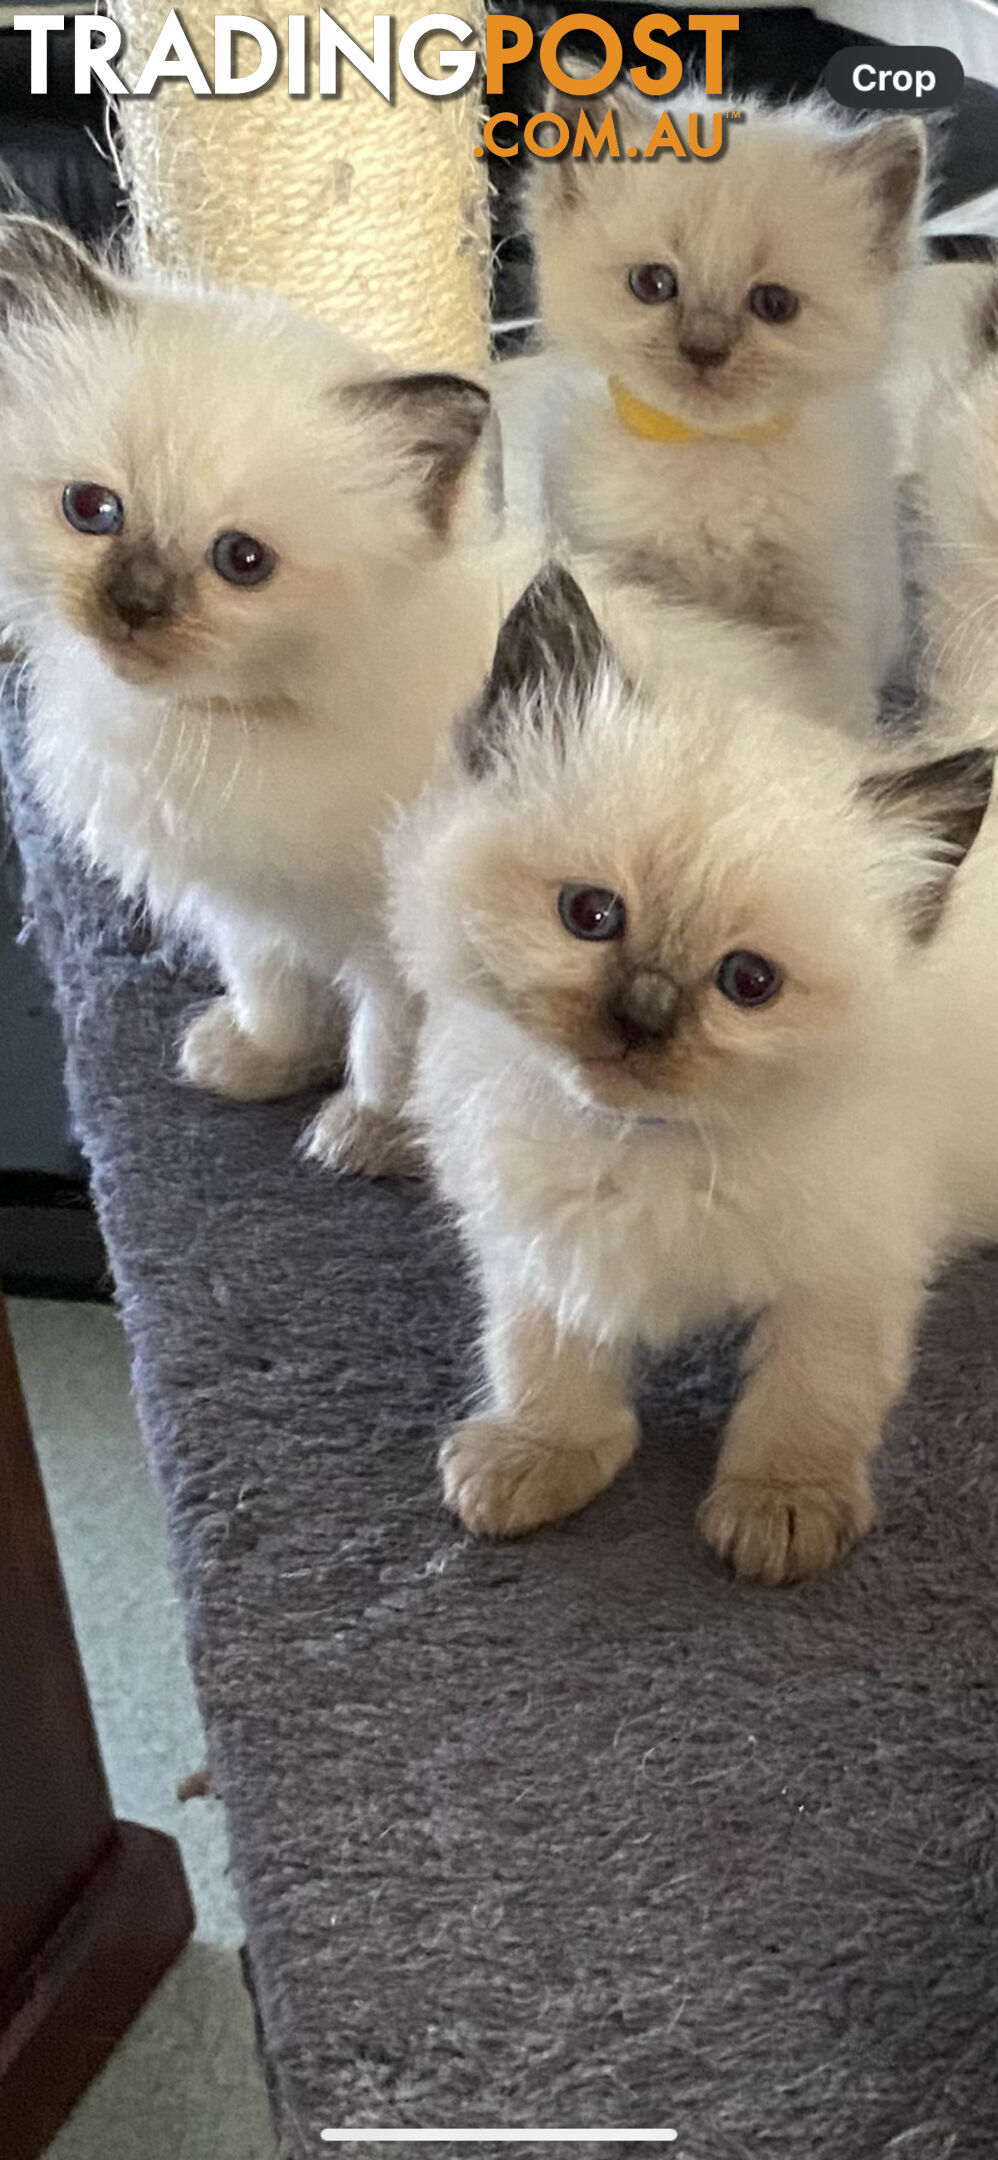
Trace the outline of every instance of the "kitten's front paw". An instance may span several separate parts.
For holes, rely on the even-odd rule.
[[[561,1445],[542,1438],[524,1424],[495,1417],[473,1419],[460,1426],[441,1447],[439,1459],[445,1503],[475,1535],[514,1537],[579,1511],[612,1482],[636,1450],[638,1431],[635,1415],[623,1411],[615,1428],[595,1442]]]
[[[848,1489],[833,1485],[799,1484],[763,1476],[725,1476],[722,1471],[701,1507],[697,1517],[699,1532],[717,1555],[741,1575],[771,1586],[825,1573],[874,1527],[875,1509],[867,1472],[861,1467]]]
[[[296,1049],[283,1054],[261,1044],[241,1028],[229,997],[223,996],[216,999],[189,1024],[180,1050],[179,1069],[185,1079],[198,1088],[240,1101],[275,1100],[296,1092],[324,1073],[336,1071],[337,1049],[331,1042],[326,1059]]]
[[[415,1178],[425,1174],[425,1161],[413,1129],[403,1119],[360,1103],[348,1086],[327,1101],[305,1134],[305,1153],[310,1159],[347,1175],[364,1175],[374,1178],[394,1177]]]

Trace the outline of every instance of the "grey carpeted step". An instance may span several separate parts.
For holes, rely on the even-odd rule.
[[[452,1237],[426,1192],[335,1181],[294,1156],[305,1105],[229,1108],[180,1089],[172,1077],[175,1038],[194,991],[169,954],[123,925],[107,892],[81,878],[50,844],[18,779],[15,743],[12,786],[35,914],[68,1032],[70,1084],[132,1344],[140,1415],[168,1508],[216,1780],[226,1802],[279,2125],[288,2155],[316,2156],[321,2125],[676,2127],[679,2141],[643,2149],[707,2160],[994,2160],[998,2117],[996,1886],[997,1266],[988,1255],[954,1273],[935,1301],[913,1397],[898,1417],[879,1470],[883,1529],[829,1581],[780,1594],[738,1586],[708,1562],[692,1531],[731,1384],[731,1350],[694,1350],[650,1379],[642,1456],[613,1491],[572,1524],[506,1549],[473,1546],[440,1513],[433,1442],[475,1384],[475,1310]]]

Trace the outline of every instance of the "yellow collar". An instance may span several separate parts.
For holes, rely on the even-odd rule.
[[[617,414],[627,428],[645,439],[673,444],[712,441],[751,443],[772,440],[787,433],[795,423],[796,413],[792,410],[778,413],[759,423],[729,430],[700,429],[689,425],[677,417],[645,403],[627,390],[619,380],[611,378],[609,382],[610,395]]]

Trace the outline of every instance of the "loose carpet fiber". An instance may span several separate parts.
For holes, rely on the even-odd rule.
[[[703,1345],[649,1376],[642,1455],[614,1489],[575,1522],[509,1548],[475,1547],[440,1512],[433,1443],[475,1385],[474,1304],[451,1234],[425,1190],[338,1182],[295,1158],[305,1104],[233,1108],[185,1092],[172,1077],[179,1025],[199,987],[56,854],[15,780],[16,810],[37,920],[66,1022],[72,1095],[114,1264],[144,1431],[165,1493],[216,1782],[226,1802],[279,2131],[287,2156],[317,2155],[321,2125],[676,2128],[679,2140],[644,2149],[696,2160],[992,2160],[998,2143],[998,1945],[996,1941],[997,1266],[987,1255],[950,1277],[934,1303],[913,1395],[897,1418],[879,1470],[883,1528],[829,1581],[777,1594],[737,1585],[711,1565],[692,1534],[732,1381],[730,1350]]]

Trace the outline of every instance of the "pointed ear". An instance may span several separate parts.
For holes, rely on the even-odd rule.
[[[912,233],[922,211],[927,162],[927,139],[923,123],[906,115],[898,115],[877,123],[860,127],[836,141],[833,152],[840,169],[850,172],[865,188],[873,215],[873,243],[875,255],[892,271],[905,267]]]
[[[995,752],[984,749],[971,749],[904,770],[886,771],[861,781],[859,794],[881,819],[896,821],[921,838],[925,846],[920,865],[921,875],[909,901],[909,927],[915,942],[925,942],[935,932],[952,880],[980,831],[991,797]]]
[[[553,85],[548,90],[545,106],[546,111],[565,120],[571,130],[573,142],[580,117],[584,114],[596,135],[612,110],[610,91],[593,94],[580,93],[575,96]]]
[[[504,697],[519,698],[537,693],[586,695],[591,691],[598,669],[611,658],[610,647],[578,582],[562,564],[552,560],[538,573],[510,611],[500,629],[487,689],[494,704]]]
[[[568,699],[579,706],[591,691],[600,668],[613,662],[614,655],[578,583],[562,565],[552,560],[536,575],[504,620],[498,635],[491,671],[479,701],[457,726],[457,750],[464,768],[477,777],[502,755],[503,740],[513,713],[527,701],[536,700],[549,709]]]
[[[597,143],[603,128],[608,128],[605,140],[608,155],[612,157],[618,153],[617,119],[609,92],[574,96],[552,84],[547,93],[545,110],[553,116],[563,119],[569,127],[569,139],[561,155],[548,161],[538,160],[539,172],[536,178],[542,182],[544,173],[548,173],[559,189],[566,205],[574,205],[580,194],[580,167],[594,163],[592,147],[585,147],[577,158],[572,155],[580,123],[584,116]]]
[[[13,214],[0,217],[0,335],[20,316],[37,316],[49,309],[64,312],[86,309],[108,316],[127,303],[124,288],[106,273],[88,252],[65,231],[26,215]]]
[[[480,384],[456,374],[431,372],[375,377],[341,385],[337,394],[354,410],[390,426],[404,459],[414,472],[419,506],[431,531],[443,538],[448,532],[463,477],[492,411],[489,393]]]

